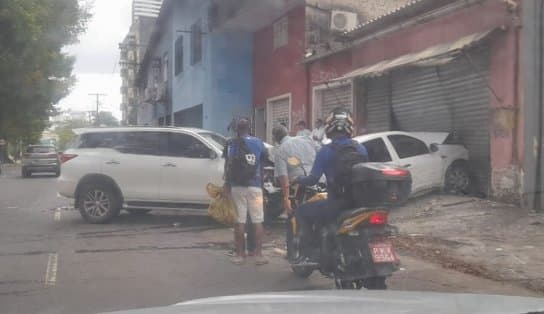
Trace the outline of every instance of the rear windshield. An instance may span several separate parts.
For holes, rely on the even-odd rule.
[[[30,146],[32,147],[28,147],[26,151],[28,153],[53,153],[55,152],[55,148],[54,147],[44,146]]]

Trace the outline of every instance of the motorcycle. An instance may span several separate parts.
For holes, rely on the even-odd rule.
[[[295,275],[299,277],[306,278],[317,270],[326,277],[334,279],[335,287],[339,289],[386,289],[386,278],[399,268],[400,262],[388,237],[395,233],[395,228],[389,225],[387,221],[389,209],[401,204],[406,201],[411,189],[411,176],[409,171],[403,168],[377,163],[362,163],[353,166],[352,183],[353,187],[352,208],[342,212],[336,220],[325,224],[312,226],[305,249],[313,263],[296,264],[295,261],[299,258],[300,242],[296,232],[296,217],[289,217],[287,225],[287,258]],[[292,197],[294,208],[299,204],[312,201],[317,198],[323,199],[324,190],[317,187],[298,187]],[[298,161],[290,160],[290,164],[294,165]]]

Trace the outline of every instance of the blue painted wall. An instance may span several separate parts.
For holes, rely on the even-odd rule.
[[[188,1],[176,1],[172,10],[172,20],[166,24],[171,25],[170,33],[175,35],[171,36],[169,49],[171,80],[171,91],[174,113],[189,108],[203,104],[203,128],[226,134],[226,129],[233,116],[248,115],[250,112],[252,97],[252,33],[208,33],[207,19],[208,13],[209,0],[190,0]],[[203,32],[207,33],[203,35],[202,60],[198,63],[191,65],[191,34],[183,31],[189,31],[194,23],[200,19]],[[174,72],[175,42],[178,36],[183,36],[184,57],[183,72],[176,76]]]

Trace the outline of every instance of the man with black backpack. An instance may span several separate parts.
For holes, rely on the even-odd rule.
[[[232,258],[232,262],[236,264],[242,264],[245,259],[245,241],[244,236],[247,217],[249,215],[255,229],[255,253],[257,265],[262,265],[268,262],[262,255],[263,223],[264,217],[261,170],[262,162],[268,158],[268,153],[262,141],[255,137],[249,135],[250,124],[248,119],[243,118],[238,120],[236,127],[237,137],[229,141],[227,145],[227,155],[225,169],[225,190],[230,193],[234,202],[237,213],[237,223],[235,227],[234,235],[236,248],[236,255]]]
[[[368,161],[368,154],[364,146],[351,139],[353,132],[353,120],[349,111],[340,108],[332,111],[326,121],[325,133],[332,143],[324,145],[318,153],[309,176],[299,178],[294,181],[304,186],[311,186],[316,184],[324,173],[326,175],[328,195],[326,200],[303,204],[295,210],[295,214],[299,232],[301,252],[301,258],[298,262],[302,264],[310,261],[304,255],[304,245],[307,241],[308,230],[312,224],[317,223],[321,224],[336,218],[342,211],[349,208],[351,204],[351,177],[352,167],[356,164]]]

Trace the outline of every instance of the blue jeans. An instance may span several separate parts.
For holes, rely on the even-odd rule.
[[[341,212],[348,207],[346,201],[342,200],[336,200],[326,199],[328,200],[317,201],[303,204],[295,210],[295,215],[297,223],[297,231],[301,244],[300,246],[302,255],[306,255],[308,239],[307,240],[312,224],[318,224],[322,225],[335,219],[336,219]]]

